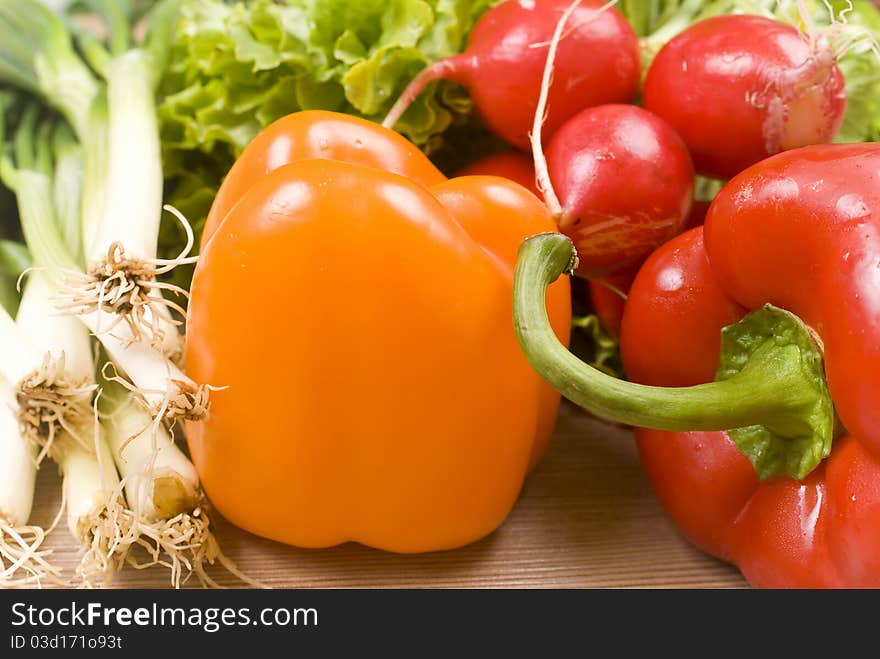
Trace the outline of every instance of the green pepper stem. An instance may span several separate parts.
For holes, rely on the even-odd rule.
[[[582,362],[558,340],[549,322],[546,307],[546,288],[562,274],[571,273],[576,264],[576,254],[570,240],[561,234],[549,233],[531,237],[520,246],[514,281],[514,322],[517,338],[528,361],[538,373],[568,399],[600,417],[631,425],[671,431],[719,431],[761,424],[785,436],[794,437],[813,433],[804,417],[817,397],[800,368],[799,349],[796,345],[777,346],[770,343],[758,351],[740,372],[729,379],[688,387],[668,388],[642,385],[614,378]]]

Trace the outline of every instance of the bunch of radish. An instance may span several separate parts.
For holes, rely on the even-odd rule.
[[[470,91],[477,113],[491,130],[515,149],[475,162],[460,174],[496,174],[517,180],[542,195],[562,231],[576,243],[580,263],[576,273],[591,280],[595,298],[608,300],[624,294],[628,273],[661,244],[701,219],[706,207],[705,200],[694,201],[695,174],[724,179],[779,151],[832,140],[841,124],[846,103],[843,75],[829,34],[816,30],[803,3],[798,3],[805,30],[767,17],[735,14],[717,16],[691,24],[661,48],[641,81],[640,40],[611,0],[506,0],[485,14],[475,28],[465,53],[433,64],[414,79],[389,113],[384,125],[391,126],[428,82],[443,78],[458,82]]]

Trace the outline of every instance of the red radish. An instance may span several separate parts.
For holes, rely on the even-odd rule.
[[[438,61],[421,72],[402,93],[382,124],[391,128],[427,84],[440,79],[453,80],[468,89],[480,116],[493,133],[520,149],[528,150],[528,135],[536,109],[549,42],[561,17],[573,5],[572,0],[507,0],[486,13],[475,25],[464,53]],[[640,80],[640,54],[637,36],[624,17],[608,3],[597,0],[582,0],[576,4],[567,22],[568,30],[560,41],[556,56],[554,77],[549,96],[549,115],[545,123],[548,135],[581,109],[605,103],[628,102],[636,96]]]
[[[530,138],[538,188],[561,231],[573,240],[579,256],[578,275],[594,278],[640,261],[658,246],[680,231],[690,210],[693,197],[694,171],[688,151],[679,136],[660,118],[636,106],[612,104],[586,109],[567,120],[551,139],[544,153],[542,132],[549,102],[556,57],[568,21],[577,6],[577,1],[566,9],[555,27],[546,58]]]
[[[528,189],[540,198],[541,194],[537,188],[534,165],[530,157],[518,151],[504,151],[484,157],[456,172],[455,176],[476,175],[491,175],[503,177],[516,182]]]
[[[643,109],[629,105],[606,105],[585,110],[570,119],[556,132],[546,148],[547,171],[558,201],[551,202],[546,185],[542,186],[561,231],[570,237],[576,246],[580,259],[578,275],[596,277],[640,261],[661,244],[681,231],[691,209],[694,180],[694,170],[687,150],[681,139],[662,119]]]
[[[686,29],[662,48],[649,68],[643,92],[643,105],[670,123],[689,147],[698,171],[719,178],[729,178],[751,165],[777,152],[806,145],[831,141],[842,123],[846,102],[844,80],[828,38],[822,34],[809,36],[784,23],[759,16],[743,15],[723,15],[701,21]]]

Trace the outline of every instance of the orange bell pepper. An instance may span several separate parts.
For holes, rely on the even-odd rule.
[[[321,547],[351,541],[402,553],[454,548],[486,536],[504,520],[516,500],[526,474],[543,452],[553,427],[560,397],[531,370],[518,348],[512,325],[512,277],[518,246],[526,236],[556,229],[542,202],[520,185],[501,178],[476,176],[446,180],[417,149],[395,133],[354,117],[324,112],[301,112],[281,119],[252,142],[229,173],[213,207],[191,291],[187,335],[186,370],[195,380],[229,387],[216,393],[207,421],[187,427],[190,450],[210,500],[229,521],[256,534],[298,546]],[[568,343],[570,308],[568,283],[562,279],[548,291],[552,323],[560,339]]]

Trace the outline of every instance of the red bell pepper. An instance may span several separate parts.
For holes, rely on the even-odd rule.
[[[540,291],[570,265],[571,250],[560,237],[539,236],[522,245],[515,289],[515,314],[520,343],[531,363],[566,396],[602,416],[636,425],[639,450],[661,503],[683,534],[704,550],[738,565],[751,584],[764,587],[880,587],[880,370],[880,144],[814,146],[783,153],[750,168],[729,182],[711,205],[705,224],[668,242],[645,263],[631,289],[622,326],[622,351],[626,373],[641,384],[620,381],[592,371],[547,339]]]

